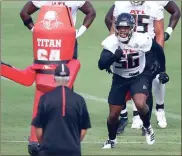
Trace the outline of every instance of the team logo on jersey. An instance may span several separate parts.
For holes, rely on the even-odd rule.
[[[54,11],[50,11],[46,12],[44,16],[44,20],[39,23],[43,23],[43,25],[46,29],[50,30],[59,27],[57,26],[64,24],[62,22],[58,21],[58,17],[56,12]]]

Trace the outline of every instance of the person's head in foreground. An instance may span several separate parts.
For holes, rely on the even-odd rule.
[[[68,84],[70,77],[70,73],[69,69],[66,64],[61,63],[61,64],[56,67],[54,75],[54,78],[57,86],[68,86]]]

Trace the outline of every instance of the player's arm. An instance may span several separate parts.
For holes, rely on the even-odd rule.
[[[96,16],[96,12],[95,9],[94,9],[92,4],[88,1],[87,0],[81,8],[78,9],[86,15],[84,19],[83,24],[86,28],[89,28],[92,23],[94,20]]]
[[[166,70],[166,61],[164,51],[162,47],[154,40],[152,40],[152,46],[150,51],[154,53],[156,57],[160,64],[160,70],[161,72],[165,72]]]
[[[113,22],[113,13],[115,6],[114,4],[109,10],[105,17],[105,23],[109,31],[111,30]]]
[[[100,58],[98,62],[98,66],[100,70],[109,69],[111,65],[115,62],[119,61],[119,59],[120,61],[122,54],[123,56],[122,51],[119,47],[115,52],[114,54],[110,51],[106,49],[103,49],[102,54],[101,52]]]
[[[176,26],[179,20],[181,15],[179,7],[178,7],[174,1],[169,1],[165,7],[164,7],[167,12],[171,14],[171,17],[170,18],[168,27],[165,32],[165,41],[169,39],[169,38]]]
[[[156,54],[155,55],[160,65],[159,73],[159,77],[158,78],[160,82],[160,83],[164,84],[168,82],[169,81],[169,77],[166,72],[166,61],[164,52],[162,47],[154,40],[153,41],[151,49],[152,52]]]
[[[156,36],[155,35],[156,39],[156,42],[162,47],[164,47],[164,19],[160,19],[162,20],[155,20],[154,23],[154,29]]]
[[[80,30],[77,30],[76,38],[80,37],[90,26],[94,20],[96,16],[96,12],[95,9],[94,9],[92,4],[88,1],[86,1],[83,6],[78,9],[86,15],[85,17],[82,25],[79,29]]]
[[[38,8],[31,2],[33,1],[28,1],[24,6],[21,11],[20,14],[20,16],[25,26],[27,26],[28,29],[32,30],[34,26],[34,25],[31,15],[32,14],[38,10]]]

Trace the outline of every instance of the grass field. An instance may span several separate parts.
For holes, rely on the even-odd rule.
[[[168,127],[165,129],[161,129],[157,126],[155,114],[152,117],[152,124],[156,134],[156,144],[149,146],[145,143],[145,137],[141,137],[141,130],[132,130],[131,127],[132,116],[131,105],[128,106],[130,121],[124,133],[118,139],[119,143],[115,149],[111,150],[101,150],[102,143],[107,139],[106,119],[108,114],[108,105],[106,101],[111,82],[111,76],[104,72],[99,71],[97,67],[97,63],[102,47],[100,46],[101,42],[108,34],[107,30],[104,24],[104,18],[107,11],[114,1],[98,2],[93,2],[97,12],[97,16],[95,21],[87,33],[84,34],[79,40],[79,58],[81,62],[81,69],[75,83],[75,90],[78,92],[83,94],[86,99],[92,122],[92,129],[89,130],[82,146],[82,151],[84,155],[181,155],[181,35],[181,23],[180,21],[170,40],[165,45],[165,51],[167,59],[167,70],[170,76],[170,81],[166,87],[166,93],[165,106],[168,123]],[[29,135],[34,94],[34,87],[27,88],[10,81],[1,80],[1,102],[2,106],[1,141],[1,155],[27,155],[27,139]],[[31,64],[33,59],[32,44],[32,39],[31,32],[25,28],[19,16],[20,11],[25,2],[10,2],[1,2],[2,12],[2,17],[1,21],[2,35],[1,39],[2,43],[1,55],[3,61],[22,69]],[[83,15],[80,14],[77,25],[79,27],[82,23]],[[166,28],[170,16],[166,13],[165,16],[165,26]]]

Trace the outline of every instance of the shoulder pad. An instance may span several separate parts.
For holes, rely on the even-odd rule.
[[[152,46],[152,39],[148,33],[134,33],[132,38],[131,41],[130,43],[129,41],[129,45],[135,49],[141,52],[146,52],[150,51],[150,50]]]
[[[101,45],[102,45],[104,49],[111,51],[109,52],[115,53],[115,52],[119,45],[119,43],[118,39],[115,35],[114,33],[113,35],[111,35],[104,40]]]

